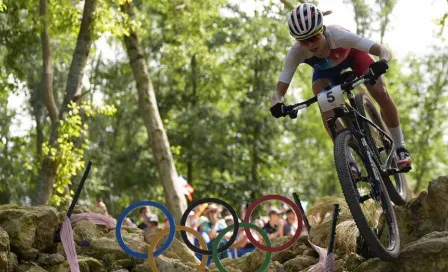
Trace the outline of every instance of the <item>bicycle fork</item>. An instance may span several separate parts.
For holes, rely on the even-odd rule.
[[[369,176],[369,181],[371,185],[372,189],[372,198],[376,201],[380,201],[381,193],[380,179],[381,179],[374,161],[371,154],[369,147],[365,139],[365,137],[360,137],[360,142],[363,148],[361,149],[362,154],[366,161],[366,164],[370,167],[366,167],[367,172]]]

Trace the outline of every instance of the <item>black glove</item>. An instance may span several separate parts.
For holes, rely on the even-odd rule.
[[[382,74],[384,74],[389,67],[386,60],[382,59],[373,63],[369,66],[369,69],[375,80],[379,78]]]
[[[286,116],[285,111],[285,104],[283,103],[278,103],[276,104],[270,108],[271,114],[273,117],[277,118]]]

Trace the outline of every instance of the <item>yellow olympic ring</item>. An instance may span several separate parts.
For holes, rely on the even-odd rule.
[[[149,268],[154,272],[159,272],[158,268],[156,266],[153,254],[155,248],[158,243],[162,237],[166,235],[169,231],[169,228],[165,228],[156,235],[153,238],[150,242],[150,245],[148,249],[148,260]],[[190,233],[196,237],[197,238],[198,238],[200,244],[203,249],[207,249],[207,245],[204,239],[197,231],[192,228],[184,226],[176,226],[176,231],[182,231],[182,230]],[[197,267],[196,272],[202,272],[206,266],[208,259],[209,256],[203,254],[201,264]]]

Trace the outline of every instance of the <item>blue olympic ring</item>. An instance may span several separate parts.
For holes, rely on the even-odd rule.
[[[116,229],[115,231],[118,243],[123,250],[128,254],[133,257],[143,259],[148,259],[148,253],[142,253],[136,252],[127,247],[125,243],[121,234],[121,230],[122,224],[127,214],[133,210],[138,207],[145,206],[150,206],[158,208],[165,214],[168,219],[170,226],[176,226],[174,218],[167,208],[163,205],[159,203],[152,201],[139,201],[127,207],[121,214],[117,221]],[[170,228],[167,240],[166,241],[161,248],[160,248],[153,253],[153,256],[156,257],[160,255],[169,248],[169,247],[174,240],[176,229],[174,228]]]

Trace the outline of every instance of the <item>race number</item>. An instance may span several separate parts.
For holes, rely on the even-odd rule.
[[[344,94],[343,96],[343,91],[340,87],[340,85],[338,85],[329,90],[325,90],[319,93],[318,96],[318,103],[320,108],[322,112],[326,112],[339,107],[345,103]]]

